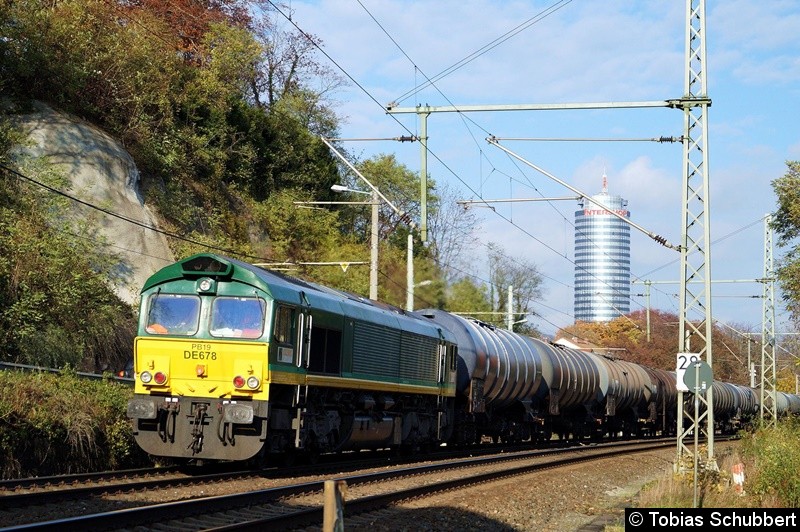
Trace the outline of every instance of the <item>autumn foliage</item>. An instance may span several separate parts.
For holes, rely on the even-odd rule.
[[[677,315],[657,310],[650,310],[650,331],[648,340],[647,323],[647,311],[640,310],[607,322],[579,322],[560,330],[558,336],[568,338],[574,338],[600,347],[621,348],[616,353],[621,358],[647,366],[668,370],[674,370],[676,366],[676,357],[678,352],[679,320]],[[713,345],[712,350],[714,374],[715,378],[741,384],[749,383],[747,372],[747,337],[715,327],[713,331]],[[760,345],[750,347],[753,358],[757,354],[760,360]]]
[[[202,64],[206,55],[203,49],[204,39],[212,24],[223,23],[238,27],[246,27],[252,22],[247,10],[247,3],[240,0],[135,0],[122,3],[112,0],[108,0],[109,5],[113,6],[120,12],[135,17],[146,14],[160,20],[171,30],[169,34],[176,38],[176,47],[188,63]]]

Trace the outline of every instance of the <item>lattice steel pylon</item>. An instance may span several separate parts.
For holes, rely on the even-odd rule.
[[[775,356],[776,338],[775,329],[774,278],[771,215],[765,215],[764,258],[763,297],[762,306],[763,313],[762,324],[762,345],[761,368],[760,401],[760,418],[762,423],[774,425],[777,421],[776,400],[776,360]]]
[[[685,47],[686,54],[684,96],[675,102],[675,107],[684,111],[684,134],[683,139],[684,155],[682,220],[683,224],[681,254],[679,336],[679,352],[694,354],[713,368],[711,300],[710,213],[708,175],[708,111],[711,101],[707,94],[706,63],[705,0],[687,0]],[[713,387],[709,386],[704,397],[700,393],[698,398],[704,406],[702,415],[697,416],[684,400],[684,392],[678,391],[677,422],[677,454],[676,469],[682,471],[687,469],[686,457],[691,456],[699,462],[700,457],[684,443],[696,431],[707,439],[706,467],[717,469],[714,454]],[[683,418],[691,419],[691,425],[684,427]]]

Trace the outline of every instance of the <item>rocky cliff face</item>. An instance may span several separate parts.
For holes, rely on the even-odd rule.
[[[14,120],[28,135],[31,144],[19,150],[33,157],[43,157],[63,171],[71,179],[72,189],[64,192],[120,216],[114,216],[74,202],[74,212],[80,216],[90,216],[99,220],[102,235],[108,240],[112,252],[120,258],[117,270],[119,282],[113,287],[121,299],[129,303],[137,303],[140,287],[151,274],[174,260],[165,236],[146,227],[158,227],[154,217],[144,204],[139,189],[139,174],[133,159],[115,139],[92,125],[58,111],[38,102],[33,113],[26,115],[17,115]]]

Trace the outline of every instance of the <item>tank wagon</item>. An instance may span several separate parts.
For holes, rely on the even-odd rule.
[[[674,434],[676,429],[677,379],[675,372],[654,368],[644,367],[650,376],[652,386],[651,399],[647,406],[648,410],[646,419],[642,419],[641,428],[642,433],[646,435],[653,435],[657,434],[668,435]]]
[[[752,423],[758,418],[760,411],[759,390],[745,386],[719,381],[713,381],[713,387],[714,406],[713,415],[715,428],[723,433],[732,434]],[[693,395],[685,395],[684,411],[691,414],[694,408]],[[698,413],[703,414],[706,410],[705,405],[700,403]],[[683,425],[688,426],[690,420],[686,419]],[[780,398],[779,400],[779,413],[780,411]]]
[[[375,448],[417,449],[439,444],[472,445],[487,439],[496,442],[549,441],[554,433],[562,439],[595,439],[676,433],[677,399],[676,374],[610,357],[579,351],[506,331],[482,322],[435,309],[410,312],[310,282],[302,281],[219,255],[203,253],[169,265],[153,275],[142,288],[138,329],[134,352],[134,396],[127,406],[137,443],[149,454],[198,463],[221,460],[262,462],[271,454],[318,453]],[[734,430],[759,413],[758,390],[715,381],[714,419],[719,430]],[[800,397],[778,394],[780,412],[800,412]]]
[[[456,396],[455,413],[457,430],[452,441],[459,444],[479,443],[484,435],[496,441],[519,441],[537,437],[549,437],[541,409],[549,390],[554,369],[551,361],[533,339],[521,336],[475,320],[468,319],[439,310],[425,310],[418,313],[437,325],[452,332],[458,345],[458,359],[456,369]]]
[[[784,417],[792,415],[795,416],[800,415],[800,396],[795,395],[782,392],[776,392],[776,414],[780,417]]]
[[[645,367],[618,359],[570,349],[537,339],[521,336],[479,321],[434,309],[419,310],[419,313],[453,332],[457,341],[459,358],[456,380],[456,443],[478,442],[485,435],[496,441],[549,440],[554,433],[564,439],[601,438],[608,435],[631,436],[654,432],[659,424],[659,412],[676,410],[675,395],[665,389],[669,384],[665,376],[663,382],[654,379]],[[672,391],[676,387],[672,378]]]

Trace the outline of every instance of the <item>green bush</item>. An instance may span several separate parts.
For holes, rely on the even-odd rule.
[[[81,378],[68,371],[60,374],[1,371],[0,376],[0,474],[5,478],[50,475],[137,467],[150,464],[147,456],[135,445],[130,424],[125,415],[125,405],[133,390],[127,386],[111,380],[94,381]]]
[[[800,506],[800,419],[781,420],[776,427],[764,427],[743,439],[743,452],[754,460],[756,471],[753,478],[748,480],[746,490],[758,495],[775,497],[783,507],[796,508]]]

